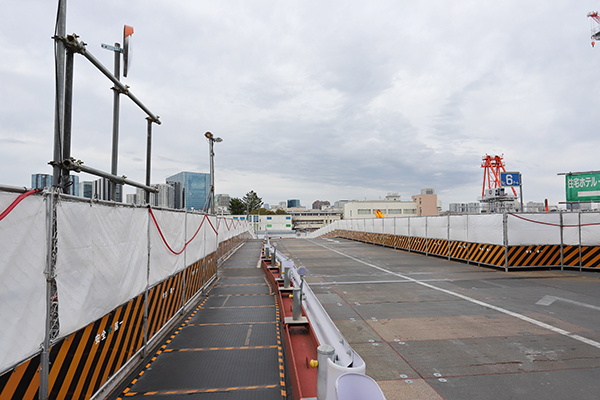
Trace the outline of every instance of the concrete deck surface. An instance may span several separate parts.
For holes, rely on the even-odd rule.
[[[600,274],[545,270],[506,272],[378,246],[340,239],[278,239],[278,249],[308,269],[307,281],[345,337],[367,363],[367,374],[377,380],[388,399],[476,399],[481,400],[536,399],[600,399]]]

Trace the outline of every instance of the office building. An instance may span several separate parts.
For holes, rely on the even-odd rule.
[[[91,181],[84,181],[79,184],[79,194],[78,192],[79,197],[82,197],[91,199],[93,195],[93,182]]]
[[[287,208],[296,208],[301,206],[300,204],[300,200],[298,199],[291,199],[287,200]]]
[[[44,189],[45,187],[49,187],[48,188],[52,187],[52,175],[46,174],[32,174],[31,177],[31,188],[34,189]]]
[[[185,207],[189,210],[196,210],[200,211],[204,210],[208,200],[208,196],[210,192],[210,174],[203,173],[185,172],[185,171],[169,177],[166,180],[168,184],[179,183],[182,188]]]
[[[92,198],[99,200],[103,200],[110,201],[112,196],[111,195],[111,183],[108,179],[104,178],[100,178],[100,179],[93,181],[92,194]],[[115,202],[121,202],[122,196],[122,185],[115,184],[116,190]]]

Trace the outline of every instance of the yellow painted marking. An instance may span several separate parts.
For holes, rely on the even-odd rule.
[[[221,347],[199,348],[192,348],[172,349],[168,349],[164,352],[180,352],[203,351],[208,351],[231,350],[237,350],[260,349],[267,349],[276,348],[279,346],[273,345],[268,346],[251,346],[229,347]]]

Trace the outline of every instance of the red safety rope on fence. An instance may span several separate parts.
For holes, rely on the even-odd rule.
[[[32,189],[18,196],[0,215],[0,221],[6,217],[23,199],[31,195],[40,191],[40,189]]]
[[[181,251],[177,252],[173,250],[167,242],[160,228],[153,212],[151,208],[149,208],[149,212],[160,235],[163,241],[167,247],[173,254],[178,255],[182,253],[187,248],[188,244],[192,242],[195,238],[199,232],[204,222],[204,221],[208,219],[210,225],[213,225],[205,214],[198,228],[195,233],[190,240],[185,243]],[[213,231],[216,233],[213,226]]]
[[[534,223],[545,225],[560,227],[580,227],[589,226],[600,225],[600,223],[575,224],[573,225],[557,224],[539,221],[532,220],[515,214],[510,213],[507,215],[510,215],[523,220]]]

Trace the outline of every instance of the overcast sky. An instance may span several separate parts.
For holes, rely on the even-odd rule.
[[[101,48],[102,43],[122,42],[123,24],[133,25],[133,60],[128,78],[121,79],[163,123],[153,127],[152,183],[163,183],[166,177],[181,171],[209,172],[208,144],[203,135],[207,130],[224,139],[215,145],[216,192],[238,197],[253,189],[269,204],[296,198],[309,208],[314,200],[376,199],[397,191],[405,201],[425,187],[433,187],[446,210],[450,202],[473,202],[481,195],[483,181],[482,156],[503,154],[507,170],[522,172],[524,202],[549,200],[552,205],[565,201],[565,184],[560,172],[600,170],[600,46],[591,48],[589,11],[600,11],[600,1],[522,1],[408,1],[386,0],[354,1],[195,1],[139,0],[135,1],[67,2],[67,33],[76,33],[94,56],[112,71],[114,53]],[[53,39],[57,1],[41,0],[3,1],[3,21],[0,27],[0,184],[30,187],[32,173],[51,173],[54,113],[54,66]],[[112,84],[82,56],[76,56],[72,155],[90,167],[110,171],[112,126]],[[125,96],[121,101],[119,174],[139,182],[145,182],[146,115]],[[92,176],[80,174],[80,180],[93,180]]]

